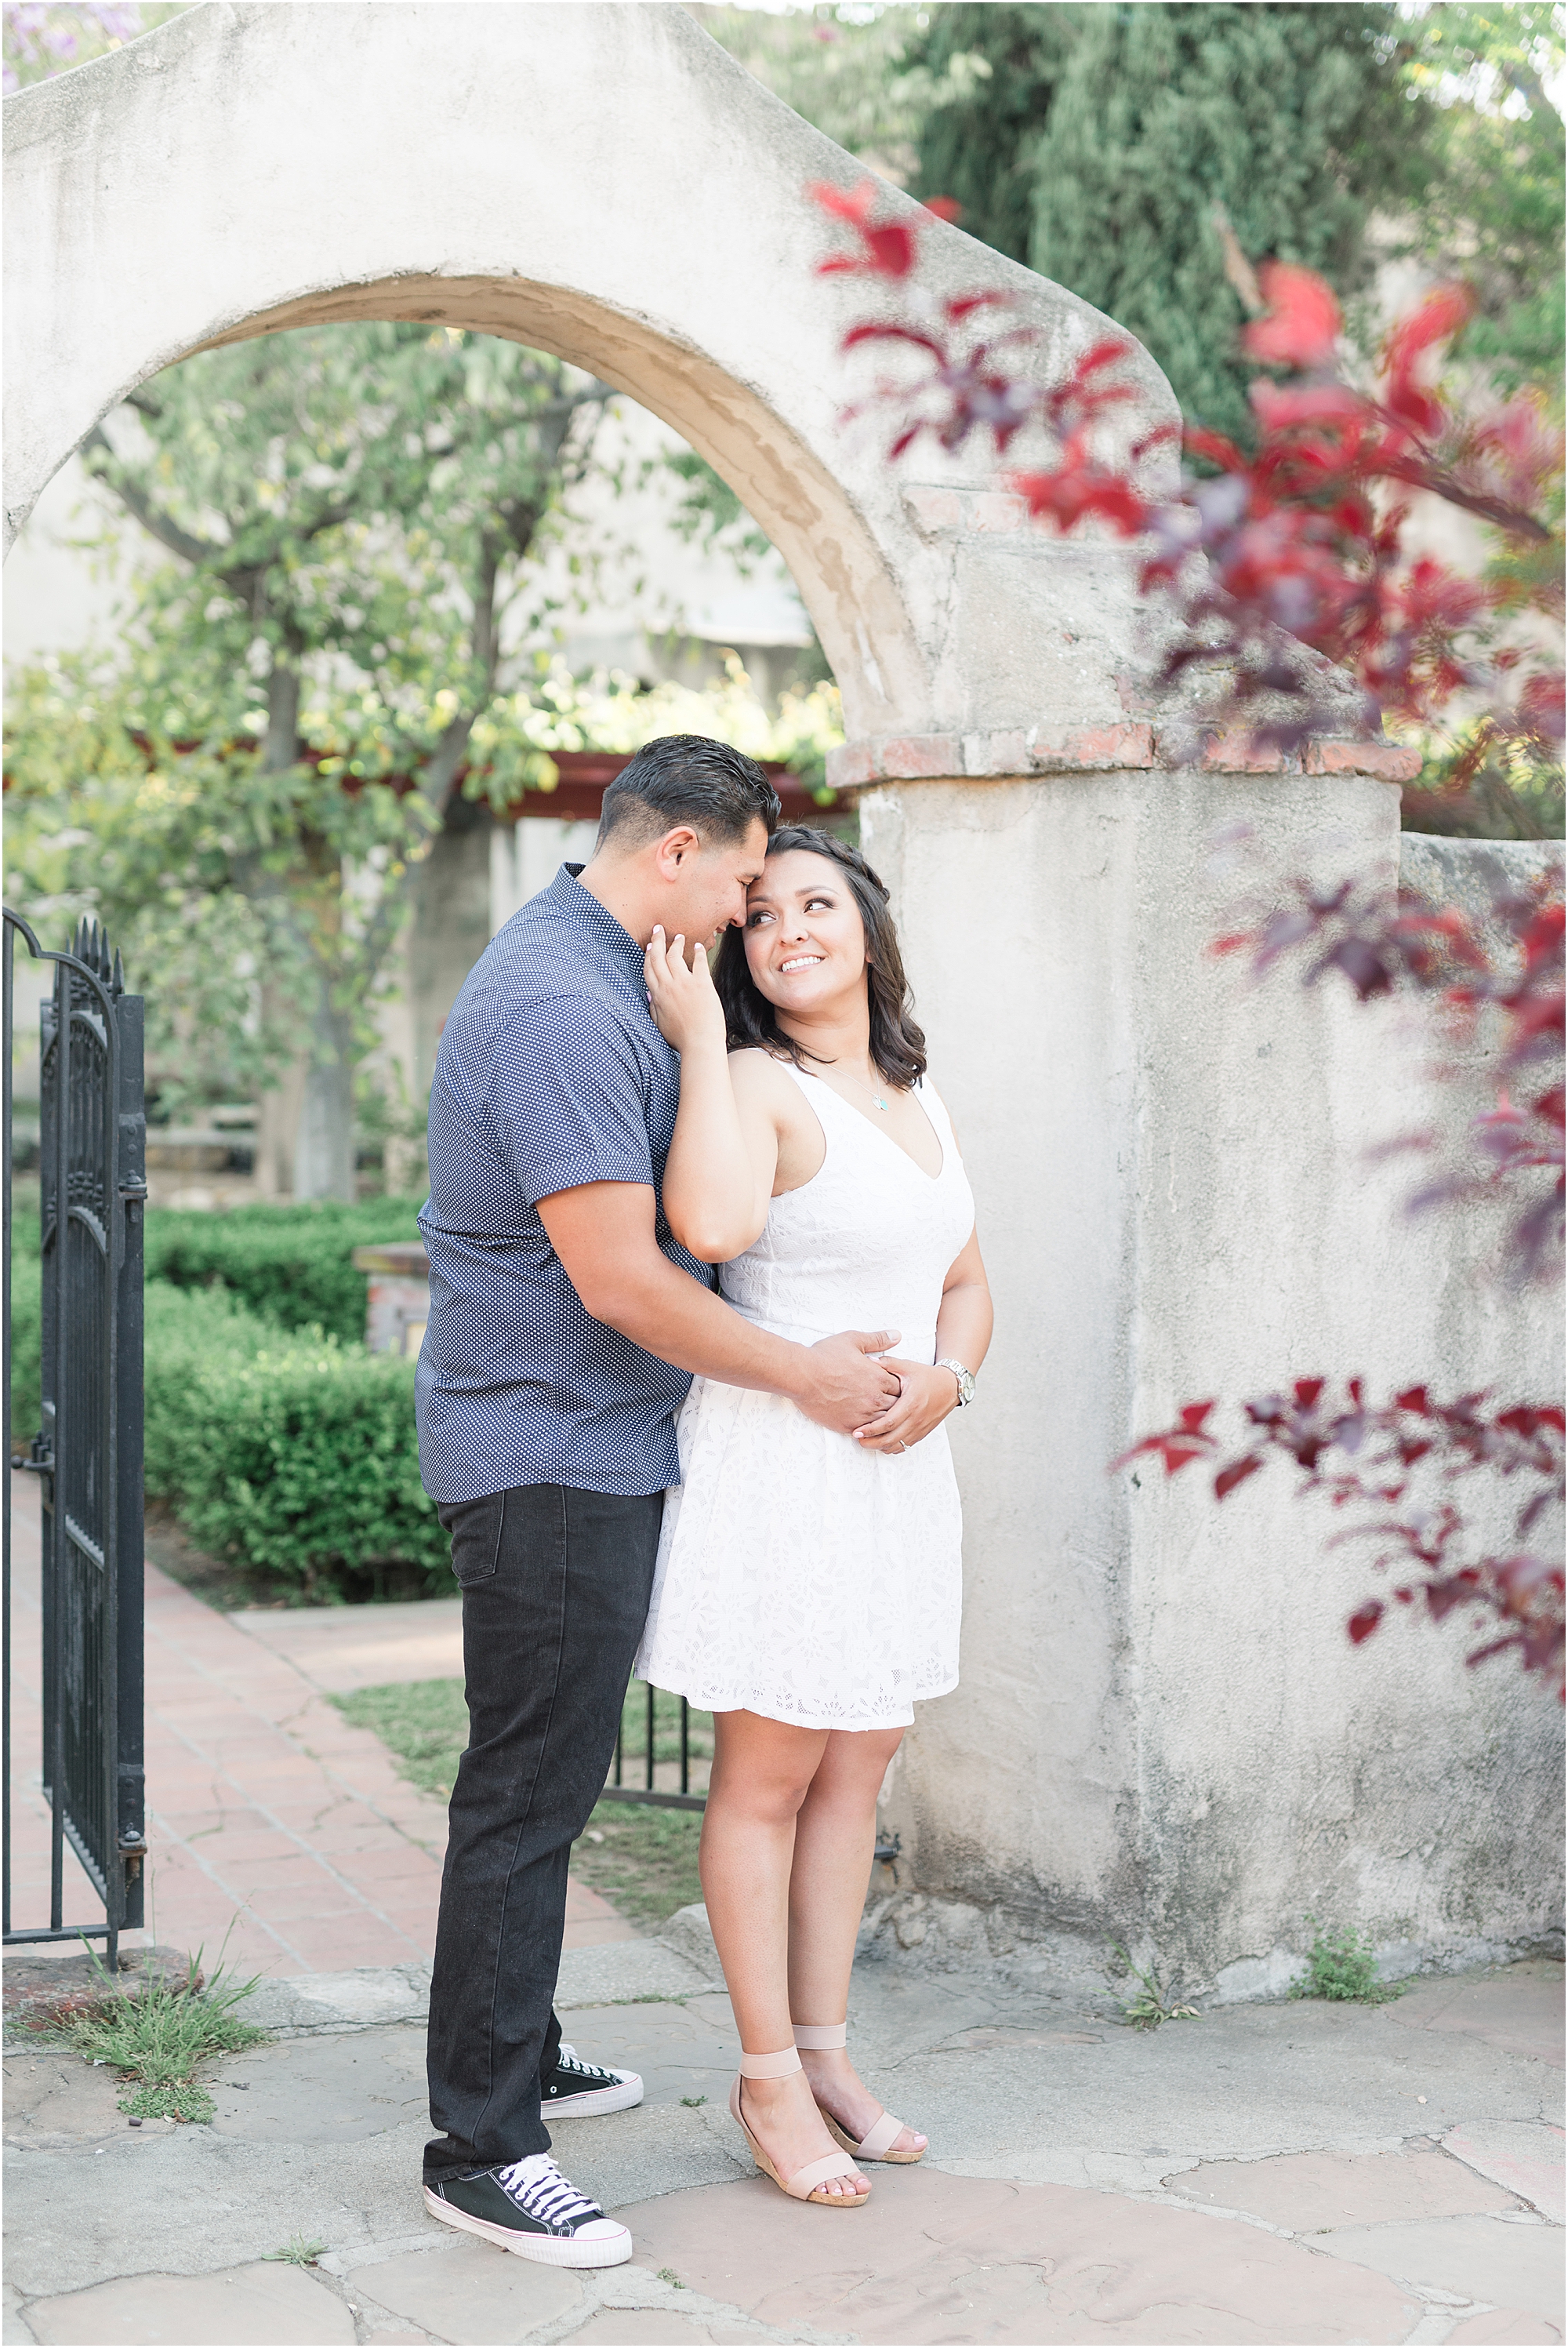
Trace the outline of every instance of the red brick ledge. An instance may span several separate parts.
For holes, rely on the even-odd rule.
[[[988,733],[948,733],[878,738],[846,744],[828,753],[825,781],[835,789],[864,788],[884,781],[1013,779],[1056,774],[1143,770],[1180,762],[1165,755],[1151,724],[1125,720],[1091,726],[1041,726]],[[1249,774],[1360,775],[1394,783],[1410,781],[1420,769],[1420,753],[1399,746],[1357,739],[1314,742],[1297,756],[1273,750],[1254,752],[1245,733],[1221,736],[1209,746],[1203,763],[1208,771]]]

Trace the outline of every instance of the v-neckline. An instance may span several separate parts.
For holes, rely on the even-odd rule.
[[[870,1117],[842,1097],[825,1079],[811,1071],[797,1068],[796,1073],[822,1085],[825,1091],[839,1101],[841,1107],[889,1146],[909,1165],[919,1178],[934,1187],[940,1183],[947,1169],[947,1154],[945,1143],[923,1102],[917,1104],[938,1148],[940,1164],[934,1174],[927,1173],[885,1126],[877,1126]]]

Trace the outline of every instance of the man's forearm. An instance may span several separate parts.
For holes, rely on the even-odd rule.
[[[589,1313],[651,1353],[675,1366],[738,1387],[779,1394],[793,1400],[807,1390],[810,1366],[808,1349],[754,1327],[720,1298],[659,1254],[649,1265],[582,1300]]]

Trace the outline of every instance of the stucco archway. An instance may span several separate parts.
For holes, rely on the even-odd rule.
[[[1442,1368],[1517,1375],[1517,1352],[1481,1308],[1460,1307],[1430,1241],[1399,1231],[1344,1140],[1364,1129],[1384,1078],[1377,1034],[1296,1000],[1257,1022],[1204,989],[1203,950],[1216,914],[1205,850],[1217,819],[1249,817],[1292,857],[1330,826],[1389,874],[1398,861],[1398,801],[1377,745],[1331,745],[1308,775],[1164,769],[1128,558],[1113,546],[1032,532],[975,451],[891,470],[874,440],[843,434],[837,337],[864,289],[813,275],[824,237],[803,185],[858,168],[753,82],[673,5],[208,4],[123,51],[7,101],[7,527],[113,402],[157,369],[210,343],[338,317],[430,317],[512,336],[588,366],[667,419],[728,479],[789,561],[844,689],[848,736],[837,778],[864,786],[867,844],[896,888],[922,1013],[980,1194],[1002,1317],[979,1407],[956,1431],[969,1533],[964,1685],[911,1738],[894,1804],[920,1891],[894,1918],[901,1941],[980,1951],[1043,1933],[1060,1954],[1143,1931],[1224,1991],[1263,1986],[1271,1952],[1313,1905],[1419,1943],[1540,1930],[1552,1871],[1521,1790],[1542,1766],[1539,1742],[1501,1681],[1460,1680],[1442,1647],[1350,1657],[1339,1628],[1360,1569],[1327,1570],[1284,1495],[1238,1498],[1225,1519],[1105,1478],[1107,1458],[1177,1399],[1338,1364],[1384,1380]],[[956,232],[930,229],[931,270],[943,289],[1005,288],[1038,334],[1031,364],[1055,376],[1103,323],[1081,303]],[[1163,377],[1140,358],[1128,438],[1174,413]],[[1454,1827],[1430,1837],[1430,1746],[1442,1735]]]
[[[95,65],[23,95],[10,127],[8,529],[18,527],[44,483],[103,412],[149,374],[199,347],[282,326],[364,317],[429,318],[507,335],[581,363],[663,417],[724,474],[789,561],[845,691],[852,743],[919,742],[925,772],[940,742],[1037,713],[1021,683],[1036,665],[1016,596],[1009,654],[981,663],[956,606],[953,551],[888,469],[873,437],[845,437],[836,334],[865,294],[814,278],[825,235],[805,182],[854,178],[853,163],[765,91],[674,5],[234,5],[210,4]],[[1007,286],[1040,333],[1039,365],[1053,369],[1104,324],[1089,307],[958,234],[931,225],[948,282]],[[1163,379],[1146,363],[1129,435],[1169,410]]]

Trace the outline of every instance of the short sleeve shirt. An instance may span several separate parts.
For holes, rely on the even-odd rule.
[[[538,1202],[565,1189],[602,1182],[650,1184],[658,1193],[679,1107],[679,1057],[660,1034],[646,1003],[642,949],[581,884],[569,864],[498,932],[465,981],[443,1033],[431,1095],[428,1134],[431,1192],[419,1218],[430,1262],[430,1310],[415,1385],[422,1480],[437,1503],[458,1503],[540,1481],[619,1495],[650,1495],[680,1482],[673,1420],[692,1379],[588,1313],[549,1242]],[[672,1263],[710,1287],[714,1275],[674,1241],[658,1209],[657,1244]]]

